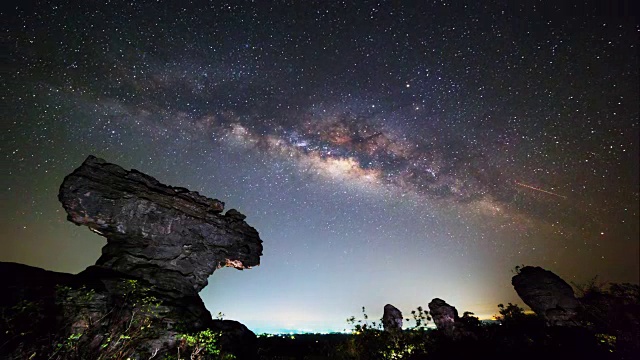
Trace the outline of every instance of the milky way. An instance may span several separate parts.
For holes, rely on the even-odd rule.
[[[89,154],[145,172],[169,184],[186,187],[222,200],[246,214],[265,240],[261,267],[243,272],[217,271],[202,295],[213,314],[221,311],[260,332],[281,329],[342,330],[345,318],[368,306],[374,316],[388,302],[406,312],[439,296],[462,309],[490,317],[498,303],[518,300],[509,283],[511,268],[522,263],[543,266],[574,282],[597,276],[610,281],[638,281],[638,80],[637,25],[623,8],[603,8],[597,3],[571,7],[538,3],[525,4],[363,3],[357,6],[338,2],[261,2],[257,4],[159,4],[151,2],[92,4],[78,7],[55,1],[20,3],[3,12],[4,48],[2,150],[6,171],[2,179],[4,241],[0,244],[0,261],[17,261],[58,271],[78,272],[95,261],[103,241],[66,222],[56,199],[58,184]]]

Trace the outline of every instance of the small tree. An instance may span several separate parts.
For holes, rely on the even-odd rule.
[[[524,309],[515,304],[509,303],[505,306],[504,304],[498,304],[498,307],[500,316],[494,316],[495,319],[499,321],[503,324],[515,323],[523,320],[526,316]]]
[[[414,326],[409,329],[413,330],[422,330],[426,329],[427,324],[431,319],[428,313],[428,311],[424,310],[422,306],[418,306],[416,310],[411,310],[412,319],[405,319],[407,322],[414,321]]]

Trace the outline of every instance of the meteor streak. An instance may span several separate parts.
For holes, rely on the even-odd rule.
[[[563,199],[567,199],[567,197],[562,195],[557,194],[546,190],[534,187],[533,186],[521,183],[520,183],[516,181],[515,184],[524,187],[537,191],[541,192],[554,196],[559,197]]]

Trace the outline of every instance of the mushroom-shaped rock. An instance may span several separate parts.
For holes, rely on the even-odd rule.
[[[458,312],[457,312],[456,308],[448,304],[443,300],[438,298],[434,298],[428,305],[431,315],[437,328],[442,331],[448,336],[453,336],[456,324],[459,320]]]
[[[257,355],[255,334],[237,321],[214,321],[198,293],[207,283],[207,279],[218,267],[229,266],[242,269],[259,264],[263,245],[256,230],[246,224],[244,215],[233,209],[223,215],[224,203],[182,188],[163,185],[154,178],[134,170],[129,171],[90,155],[79,168],[65,178],[59,192],[59,198],[72,223],[84,225],[108,239],[102,254],[95,264],[76,275],[57,273],[18,264],[0,263],[0,275],[11,274],[8,281],[0,283],[0,290],[3,294],[0,307],[10,309],[24,301],[35,304],[38,317],[37,326],[24,327],[24,331],[33,334],[28,342],[0,331],[1,355],[12,354],[8,358],[22,358],[26,354],[42,353],[49,345],[68,338],[69,334],[82,334],[76,346],[82,349],[82,358],[98,357],[111,340],[104,334],[138,334],[139,340],[129,342],[131,358],[158,358],[175,353],[178,333],[191,333],[208,330],[222,333],[219,344],[223,352],[235,355],[238,360],[254,360]]]
[[[535,313],[546,321],[547,325],[558,326],[572,326],[578,324],[576,317],[579,304],[570,285],[558,276],[552,272],[539,267],[526,266],[520,269],[519,273],[512,278],[512,284],[519,296]]]
[[[80,167],[67,176],[60,187],[59,199],[67,213],[70,221],[78,225],[85,225],[95,232],[107,238],[107,243],[95,265],[114,270],[149,282],[159,290],[178,295],[195,295],[207,285],[209,276],[218,268],[228,266],[243,269],[258,265],[262,254],[262,243],[256,230],[244,222],[245,216],[234,210],[229,210],[225,216],[221,214],[224,209],[224,202],[208,198],[188,189],[164,185],[152,177],[135,170],[128,171],[117,165],[108,163],[90,155]]]
[[[384,311],[382,321],[384,330],[388,332],[401,331],[402,327],[403,319],[401,311],[391,304],[384,305]]]

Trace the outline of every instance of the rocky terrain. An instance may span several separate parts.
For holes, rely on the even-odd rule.
[[[1,352],[17,357],[21,354],[35,354],[36,358],[45,357],[44,352],[51,351],[49,342],[61,342],[50,338],[53,333],[64,339],[76,337],[86,354],[112,348],[133,354],[156,354],[169,353],[178,346],[178,334],[199,332],[205,330],[222,331],[221,346],[238,357],[250,359],[255,352],[255,335],[240,323],[228,320],[213,320],[198,294],[207,284],[208,278],[217,268],[230,267],[242,270],[259,265],[262,252],[262,242],[257,231],[246,223],[244,215],[233,209],[224,212],[224,203],[183,188],[164,185],[152,177],[135,170],[127,170],[90,155],[82,165],[64,179],[59,192],[59,199],[67,213],[69,222],[87,227],[108,240],[97,263],[76,275],[58,273],[14,263],[0,263],[0,272],[5,280],[2,285],[5,296],[0,304],[11,316],[25,315],[25,308],[16,310],[16,304],[30,304],[40,326],[16,336],[16,329],[9,329]],[[115,334],[122,330],[135,331],[137,343],[126,346],[109,338],[109,334]]]

